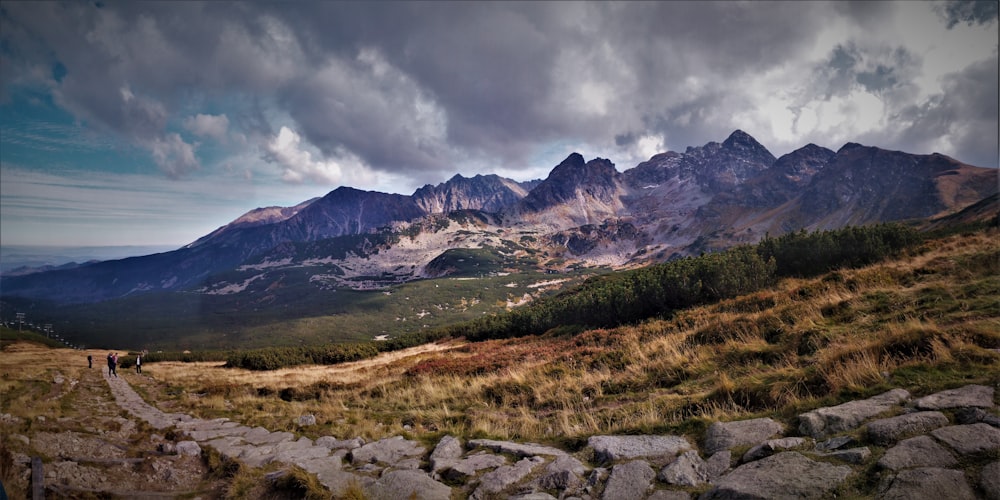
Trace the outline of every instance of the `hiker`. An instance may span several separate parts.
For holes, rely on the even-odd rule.
[[[107,363],[109,372],[109,376],[115,374],[114,361],[113,354],[109,352],[108,356],[107,357]]]
[[[136,371],[137,375],[142,373],[141,366],[141,353],[136,355],[135,364],[136,362]]]
[[[117,377],[118,353],[114,353],[112,360],[112,367],[115,377]]]
[[[87,358],[88,364],[88,368],[92,368],[92,355],[88,355]]]

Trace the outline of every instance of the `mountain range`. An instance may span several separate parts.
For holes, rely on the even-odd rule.
[[[64,304],[97,302],[156,291],[174,291],[199,294],[238,294],[250,288],[249,283],[271,283],[282,271],[294,268],[315,287],[365,289],[456,273],[466,257],[457,257],[456,250],[475,249],[504,266],[553,272],[597,266],[624,268],[720,249],[799,229],[813,230],[942,216],[956,212],[998,192],[997,170],[972,166],[940,154],[919,155],[850,143],[835,151],[811,144],[777,158],[746,132],[738,130],[722,141],[659,154],[621,173],[609,160],[572,153],[543,180],[519,182],[493,175],[455,176],[441,184],[424,186],[407,196],[342,187],[293,207],[258,208],[186,246],[169,252],[0,278],[2,296]]]

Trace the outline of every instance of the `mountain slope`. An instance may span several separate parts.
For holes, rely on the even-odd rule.
[[[594,267],[631,267],[760,240],[765,234],[777,235],[802,228],[817,229],[946,215],[997,192],[997,170],[972,167],[940,154],[916,155],[850,143],[834,151],[810,144],[777,159],[750,135],[738,130],[722,141],[659,154],[621,173],[608,159],[587,160],[573,152],[543,180],[519,183],[493,175],[456,176],[437,186],[426,185],[409,196],[339,187],[324,196],[293,207],[256,209],[180,250],[150,256],[91,264],[71,269],[0,278],[4,295],[62,302],[91,302],[160,290],[202,293],[240,288],[222,274],[258,269],[257,280],[278,280],[282,269],[302,268],[314,271],[291,273],[296,276],[328,276],[311,282],[317,287],[373,287],[438,275],[450,266],[426,266],[452,248],[502,253],[518,266],[550,271]]]

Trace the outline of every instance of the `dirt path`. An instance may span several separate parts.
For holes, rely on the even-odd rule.
[[[6,349],[0,357],[1,394],[0,443],[0,462],[10,461],[0,469],[2,483],[10,498],[30,498],[31,457],[41,457],[45,491],[48,498],[132,498],[141,497],[158,498],[189,497],[216,498],[222,495],[221,482],[210,478],[201,457],[170,453],[171,439],[158,427],[124,412],[122,403],[135,404],[136,395],[122,377],[107,379],[105,363],[94,363],[94,368],[87,368],[86,353],[24,345]],[[94,353],[95,358],[102,359],[99,353]]]

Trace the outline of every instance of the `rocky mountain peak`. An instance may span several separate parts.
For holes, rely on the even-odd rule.
[[[741,130],[735,130],[722,144],[722,149],[739,154],[749,160],[758,163],[770,165],[775,161],[775,157],[762,145],[751,136]]]

